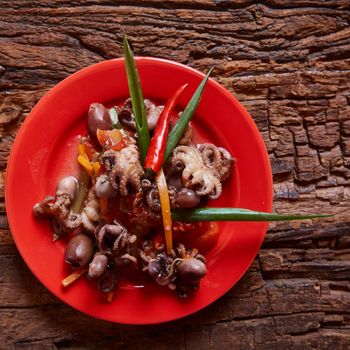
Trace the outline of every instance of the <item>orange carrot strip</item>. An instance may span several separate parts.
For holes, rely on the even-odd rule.
[[[64,279],[61,282],[64,288],[68,286],[82,276],[87,270],[87,268],[85,267],[75,271]]]
[[[167,185],[163,170],[161,169],[157,174],[156,179],[159,195],[161,207],[163,221],[163,225],[166,243],[167,253],[170,254],[172,247],[172,225],[171,212],[169,196]]]
[[[113,301],[114,297],[114,291],[112,291],[108,293],[107,296],[107,302],[110,303]]]

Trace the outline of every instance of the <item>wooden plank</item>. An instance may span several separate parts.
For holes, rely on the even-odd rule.
[[[234,1],[218,0],[141,0],[137,1],[79,0],[37,1],[18,0],[0,3],[0,267],[0,347],[20,349],[130,349],[327,349],[348,349],[350,345],[349,326],[350,287],[349,283],[350,231],[349,197],[350,192],[350,6],[347,0],[318,1],[302,0],[293,1],[267,0],[262,4],[247,0]],[[41,285],[25,266],[14,245],[5,215],[4,196],[4,176],[9,152],[18,129],[34,105],[51,87],[70,74],[93,63],[120,56],[122,52],[121,38],[123,30],[128,34],[137,55],[156,56],[175,60],[203,71],[214,65],[213,77],[239,98],[253,117],[262,135],[269,153],[274,177],[274,209],[278,212],[324,212],[336,214],[335,218],[288,223],[272,223],[258,257],[241,281],[216,303],[192,316],[166,325],[141,327],[114,325],[87,317],[62,304]]]

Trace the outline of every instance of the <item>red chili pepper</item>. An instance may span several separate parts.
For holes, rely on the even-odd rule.
[[[160,115],[152,138],[150,144],[147,155],[145,161],[145,168],[152,169],[156,174],[161,168],[163,163],[166,146],[166,142],[168,134],[169,129],[169,125],[172,113],[180,96],[188,84],[184,84],[184,85],[180,87],[170,99],[169,99]]]

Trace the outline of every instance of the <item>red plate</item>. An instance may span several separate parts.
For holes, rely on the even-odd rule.
[[[240,279],[255,257],[263,240],[267,227],[267,223],[221,223],[218,244],[207,254],[208,274],[202,281],[200,289],[191,299],[179,300],[170,290],[151,284],[136,285],[125,282],[116,292],[114,301],[109,305],[101,293],[83,277],[65,290],[59,282],[69,273],[63,261],[65,244],[62,240],[53,243],[48,223],[34,218],[32,212],[33,204],[41,200],[48,194],[53,194],[58,180],[63,176],[77,173],[76,154],[77,135],[86,133],[86,115],[89,104],[93,102],[109,103],[114,100],[129,97],[123,58],[99,63],[75,73],[54,87],[35,107],[25,121],[19,132],[11,151],[6,176],[6,209],[13,237],[22,256],[29,268],[49,290],[67,304],[91,316],[115,322],[134,324],[158,323],[183,317],[204,308],[224,294]],[[262,139],[252,119],[239,102],[225,89],[213,80],[209,80],[193,121],[198,138],[209,140],[217,145],[226,147],[238,160],[234,175],[225,183],[223,195],[210,205],[238,207],[270,212],[272,204],[272,183],[269,159]],[[138,58],[137,62],[145,98],[165,101],[181,84],[190,83],[180,102],[183,108],[203,78],[202,73],[178,63],[154,58]]]

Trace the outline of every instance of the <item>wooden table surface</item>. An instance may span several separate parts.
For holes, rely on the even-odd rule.
[[[106,0],[8,1],[0,0],[0,331],[0,349],[297,349],[350,349],[350,343],[350,120],[350,1],[322,0],[267,0],[260,3],[249,0],[230,1],[220,0],[177,0],[112,1]],[[257,123],[270,155],[274,178],[274,209],[278,212],[324,212],[337,214],[334,218],[326,220],[271,224],[262,248],[251,267],[239,283],[218,301],[196,314],[178,321],[156,326],[126,326],[95,320],[68,307],[48,292],[27,269],[15,246],[7,223],[4,202],[4,177],[8,155],[19,127],[37,101],[53,86],[72,73],[96,62],[122,55],[121,39],[123,30],[129,37],[137,55],[156,56],[175,60],[205,72],[214,65],[213,77],[239,98]]]

